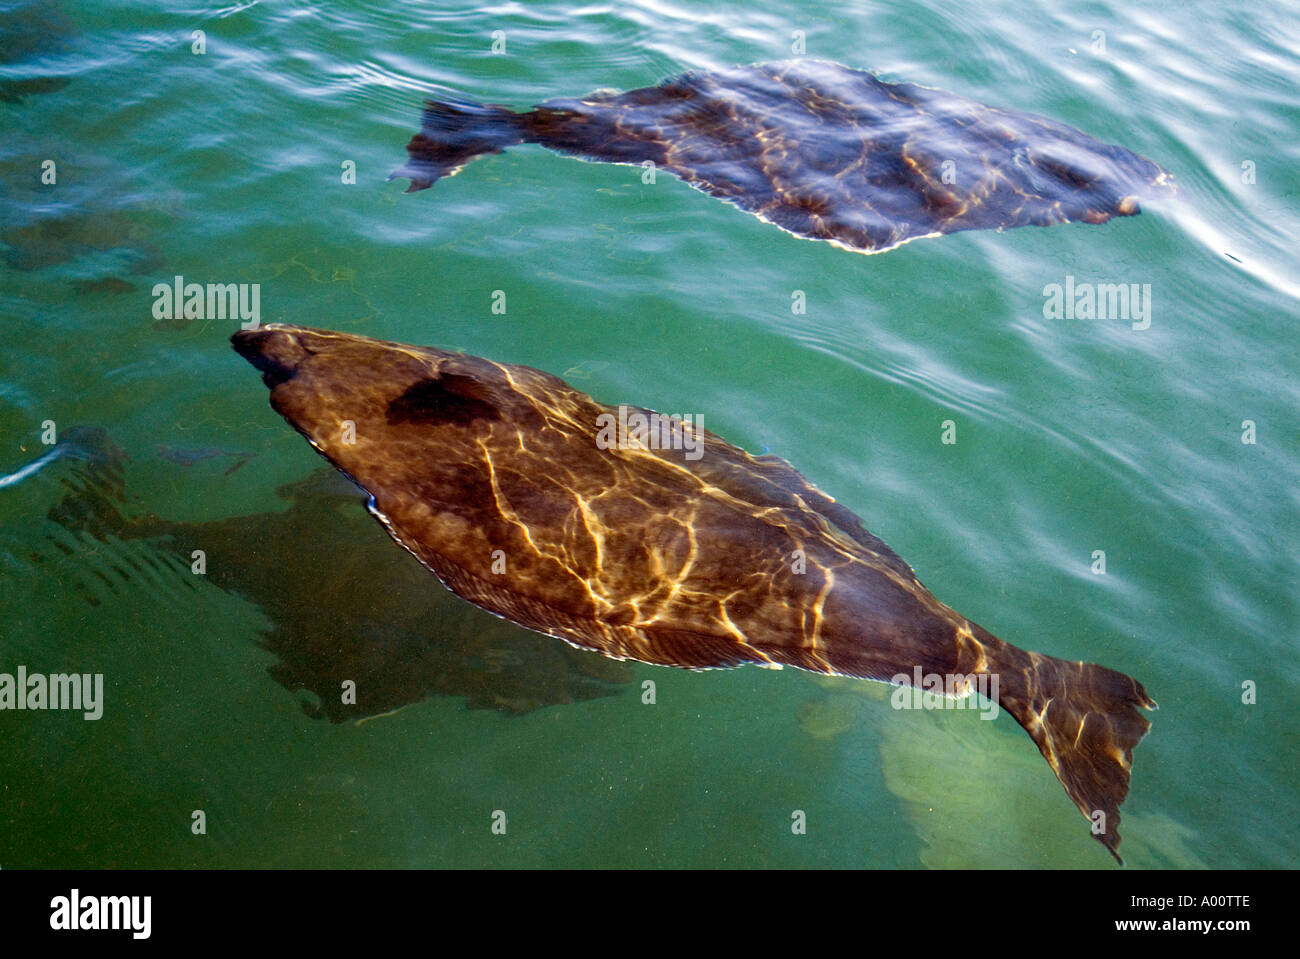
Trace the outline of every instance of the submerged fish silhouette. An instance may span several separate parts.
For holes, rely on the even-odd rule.
[[[276,490],[290,504],[287,510],[195,523],[174,522],[152,516],[136,517],[119,537],[169,537],[181,556],[202,547],[208,559],[207,577],[213,585],[243,595],[262,608],[272,624],[259,643],[279,658],[269,674],[286,689],[310,691],[315,700],[302,703],[308,715],[337,723],[380,715],[432,696],[464,697],[469,708],[522,714],[542,707],[611,695],[631,679],[631,670],[616,663],[590,663],[587,657],[459,603],[442,591],[419,590],[426,575],[417,562],[391,546],[359,509],[367,496],[333,471]],[[355,683],[355,703],[343,704],[339,692],[344,679]]]
[[[1117,858],[1119,806],[1127,794],[1132,751],[1151,726],[1138,710],[1156,706],[1136,680],[1108,668],[1027,652],[1004,642],[934,599],[904,562],[846,510],[778,458],[751,456],[699,427],[675,423],[680,449],[600,446],[597,433],[615,411],[544,372],[462,354],[274,323],[232,336],[235,349],[262,372],[274,408],[331,462],[371,494],[370,509],[392,535],[458,595],[504,618],[611,657],[688,668],[728,667],[751,663],[886,681],[898,675],[999,676],[998,700],[1030,734],[1080,810],[1101,827],[1095,834]]]
[[[640,165],[648,162],[799,237],[824,240],[855,252],[880,253],[914,239],[973,229],[998,229],[1076,221],[1102,224],[1114,216],[1137,215],[1142,196],[1173,192],[1172,177],[1154,163],[1122,147],[1105,144],[1073,128],[1042,117],[989,107],[953,94],[908,83],[888,84],[865,72],[829,62],[804,59],[685,74],[654,86],[622,93],[600,91],[579,99],[553,99],[525,113],[467,102],[426,100],[421,131],[408,143],[409,162],[389,176],[410,178],[408,192],[425,189],[482,153],[498,153],[517,143],[534,143],[589,160]]]
[[[50,537],[51,544],[95,577],[71,578],[69,585],[96,607],[107,595],[148,588],[160,601],[169,588],[195,589],[196,579],[241,596],[260,607],[270,623],[257,642],[279,659],[268,672],[285,689],[312,694],[302,705],[308,715],[338,723],[382,715],[432,696],[464,697],[469,707],[521,714],[547,706],[612,695],[633,678],[630,666],[592,657],[486,615],[440,590],[427,590],[427,574],[413,558],[395,549],[359,509],[367,495],[334,470],[325,469],[276,491],[289,508],[197,522],[180,521],[126,510],[119,462],[116,472],[105,469],[65,482],[67,492],[48,516],[72,536]],[[193,576],[190,565],[193,549],[203,549],[207,566],[204,577]],[[345,680],[355,683],[355,701],[344,703],[339,693]],[[46,558],[33,551],[28,559],[44,566]]]
[[[224,475],[231,475],[243,466],[254,454],[242,451],[229,451],[213,447],[195,448],[185,448],[160,444],[156,448],[157,457],[185,467],[190,467],[205,460],[222,457],[228,457],[236,461],[226,469]]]

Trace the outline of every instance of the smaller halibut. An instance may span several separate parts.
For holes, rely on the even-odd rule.
[[[625,93],[601,91],[579,98],[551,99],[526,112],[465,101],[426,101],[421,129],[408,143],[409,161],[390,176],[410,178],[408,192],[426,189],[478,156],[527,142],[592,161],[654,166],[795,235],[863,253],[884,252],[911,240],[956,232],[1080,221],[1095,224],[1138,213],[1141,198],[1174,194],[1173,177],[1150,160],[1048,118],[987,106],[951,93],[907,83],[884,83],[868,72],[825,61],[802,59],[686,74]]]
[[[1133,750],[1151,726],[1140,710],[1156,707],[1139,682],[1106,667],[1042,655],[1007,644],[933,598],[902,559],[864,528],[857,516],[818,490],[779,457],[750,455],[697,425],[676,421],[678,443],[602,443],[611,419],[653,415],[645,409],[607,407],[548,373],[468,355],[279,323],[233,335],[234,348],[262,373],[273,407],[325,457],[371,495],[370,509],[392,536],[461,597],[515,623],[617,659],[697,669],[759,664],[888,682],[899,676],[942,676],[956,695],[989,688],[1028,733],[1100,840],[1117,858],[1119,807],[1128,792]]]

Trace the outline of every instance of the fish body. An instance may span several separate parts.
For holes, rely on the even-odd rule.
[[[906,684],[923,675],[949,677],[947,692],[963,696],[980,677],[998,676],[997,701],[1025,728],[1084,815],[1102,827],[1094,833],[1117,858],[1119,805],[1127,794],[1133,749],[1150,727],[1139,710],[1156,706],[1138,681],[1106,667],[1048,657],[1011,646],[941,603],[920,583],[910,567],[855,516],[777,457],[750,455],[697,425],[678,422],[691,441],[676,449],[643,442],[610,446],[599,441],[608,417],[652,411],[605,406],[546,372],[457,353],[281,324],[234,334],[234,347],[262,373],[274,408],[332,463],[371,495],[370,510],[392,535],[458,595],[506,619],[617,659],[699,669],[755,664]]]
[[[391,176],[410,178],[408,192],[425,189],[481,154],[498,153],[515,144],[532,143],[592,161],[655,166],[800,237],[823,240],[856,252],[876,254],[915,239],[963,231],[1082,221],[1095,224],[1138,213],[1141,198],[1174,193],[1172,177],[1152,161],[1048,118],[988,106],[947,92],[907,83],[888,84],[867,72],[824,61],[801,59],[685,74],[648,88],[550,100],[527,112],[457,100],[426,101],[421,131],[408,143],[408,162]]]

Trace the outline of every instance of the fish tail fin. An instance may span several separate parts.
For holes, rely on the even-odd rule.
[[[427,100],[423,111],[421,129],[407,144],[408,162],[390,174],[388,180],[404,176],[411,181],[407,193],[429,188],[437,180],[454,174],[469,161],[482,154],[502,152],[505,148],[523,141],[520,114],[504,107],[480,104],[469,101],[443,101]]]
[[[1095,664],[1068,661],[1023,651],[1003,643],[1000,656],[990,648],[991,659],[1006,658],[1006,663],[991,663],[989,671],[999,674],[999,702],[1030,735],[1080,811],[1092,822],[1092,833],[1121,864],[1118,808],[1128,794],[1133,751],[1152,725],[1139,710],[1158,708],[1141,684],[1125,674]]]

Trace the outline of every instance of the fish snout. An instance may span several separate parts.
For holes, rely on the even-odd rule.
[[[240,330],[231,336],[233,348],[263,374],[264,383],[271,389],[293,378],[301,364],[312,352],[304,346],[296,330],[273,324],[249,330]]]

